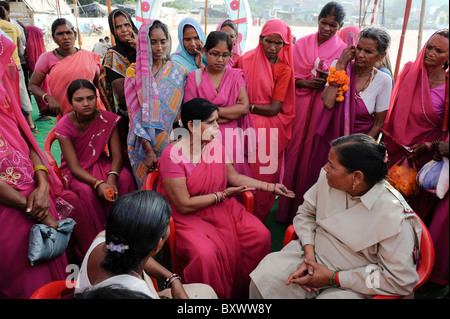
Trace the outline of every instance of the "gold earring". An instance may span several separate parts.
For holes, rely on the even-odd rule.
[[[352,187],[353,191],[354,191],[356,187],[355,183],[353,183]]]

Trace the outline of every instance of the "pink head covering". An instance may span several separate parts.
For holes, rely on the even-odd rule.
[[[354,26],[349,26],[340,30],[338,33],[339,38],[345,43],[348,44],[349,34],[352,33],[353,35],[353,44],[356,44],[356,37],[361,31],[358,27]]]
[[[25,50],[27,58],[27,62],[28,68],[32,71],[34,71],[36,62],[40,56],[42,54],[46,52],[44,41],[44,37],[43,33],[41,29],[35,26],[26,26],[26,30],[28,34],[27,40],[27,44]]]
[[[236,37],[236,42],[234,46],[233,47],[232,52],[238,55],[242,55],[242,51],[241,47],[242,37],[239,37],[239,33]],[[229,19],[228,19],[223,21],[217,26],[216,31],[221,31],[222,25],[227,21],[232,21],[233,23],[235,22]]]

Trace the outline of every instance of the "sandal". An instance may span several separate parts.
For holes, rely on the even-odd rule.
[[[30,127],[31,130],[33,131],[37,130],[37,126],[35,124],[34,127]]]
[[[52,120],[52,117],[47,115],[43,115],[45,116],[41,116],[35,119],[35,121],[47,121]]]

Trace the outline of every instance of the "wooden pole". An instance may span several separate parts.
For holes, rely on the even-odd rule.
[[[76,26],[78,35],[78,43],[81,50],[82,43],[82,39],[81,34],[79,27],[78,20],[78,11],[76,1],[78,0],[73,0],[74,9],[74,13],[76,22]]]
[[[417,55],[420,53],[422,46],[423,26],[424,22],[424,16],[426,8],[426,0],[422,0],[422,3],[420,15],[419,29],[418,34]]]
[[[373,13],[372,11],[371,25],[375,24],[374,23],[376,13],[376,9],[378,0],[375,0],[374,2]]]
[[[397,57],[397,58],[394,75],[394,81],[396,81],[399,71],[400,67],[401,57],[403,49],[405,35],[407,27],[410,12],[412,0],[407,0],[405,11],[403,26],[400,41]]]
[[[112,33],[111,32],[110,30],[110,34],[111,46],[115,46],[115,39]],[[107,0],[108,14],[108,15],[110,14],[112,10],[111,8],[111,4],[110,0]]]
[[[204,14],[205,18],[205,25],[204,30],[206,36],[207,34],[207,12],[208,0],[205,0],[205,10]]]

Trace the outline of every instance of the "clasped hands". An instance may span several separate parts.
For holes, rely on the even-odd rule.
[[[317,289],[324,287],[330,286],[330,279],[333,273],[333,271],[322,265],[314,261],[315,260],[305,259],[298,269],[290,274],[286,282],[286,285],[289,285],[293,283],[300,285],[303,289],[309,292],[317,291]]]

